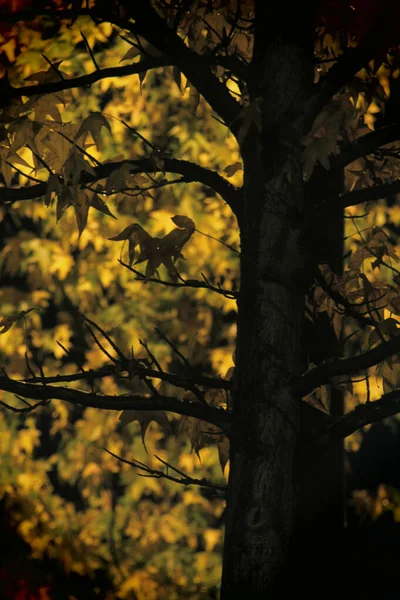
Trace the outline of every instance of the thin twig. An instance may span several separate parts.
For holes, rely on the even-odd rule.
[[[159,328],[155,327],[154,328],[154,329],[158,334],[170,347],[181,359],[187,367],[192,368],[189,361],[179,350],[167,337]]]
[[[98,339],[96,335],[90,326],[86,323],[85,324],[85,325],[92,336],[95,342],[100,349],[110,360],[116,364],[118,364],[118,360],[113,357],[104,347]]]
[[[40,406],[45,406],[43,405],[49,404],[50,400],[43,400],[38,402],[34,405],[28,405],[28,406],[24,408],[20,408],[14,407],[0,400],[0,405],[16,413],[26,413],[31,412]]]
[[[125,356],[105,330],[103,329],[97,324],[86,316],[82,316],[84,320],[89,323],[101,333],[111,346],[119,357],[121,361],[125,363],[127,360]]]
[[[151,352],[146,343],[139,339],[139,343],[144,347],[147,353],[150,358],[152,364],[154,364],[158,370],[158,371],[162,372],[163,371],[160,365],[152,352]]]
[[[42,56],[45,60],[50,66],[50,67],[57,75],[62,81],[65,79],[63,75],[59,70],[51,61],[45,54],[41,53]]]
[[[84,41],[86,48],[90,56],[97,72],[98,71],[100,70],[93,53],[92,49],[91,49],[87,39],[82,30],[80,32]]]
[[[239,295],[239,291],[232,291],[213,286],[208,282],[204,282],[192,279],[181,280],[185,282],[183,283],[166,281],[155,278],[146,279],[144,274],[138,271],[126,263],[119,259],[119,263],[136,275],[138,280],[142,282],[145,278],[147,282],[157,283],[165,286],[178,288],[181,287],[185,287],[209,289],[209,290],[220,294],[229,299],[236,300]]]
[[[121,462],[129,465],[135,468],[143,470],[148,476],[156,478],[163,478],[182,485],[196,485],[201,487],[208,488],[221,493],[225,493],[226,489],[226,485],[213,483],[205,479],[201,479],[193,478],[179,471],[158,458],[162,463],[171,468],[177,472],[182,474],[181,478],[176,477],[160,470],[154,469],[137,460],[130,461],[119,456],[110,451],[106,448],[102,448],[108,453]]]

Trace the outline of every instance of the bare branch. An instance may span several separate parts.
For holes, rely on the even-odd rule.
[[[192,162],[160,155],[159,159],[146,158],[109,163],[94,167],[95,175],[85,172],[82,175],[81,183],[85,184],[94,182],[107,177],[112,173],[125,165],[129,165],[131,174],[168,172],[181,174],[183,176],[180,182],[185,183],[197,182],[209,187],[219,194],[228,203],[235,215],[239,209],[242,194],[241,190],[235,187],[217,173]],[[0,188],[0,202],[7,202],[11,203],[16,201],[34,199],[46,195],[47,181],[33,186],[16,188]]]
[[[396,336],[373,349],[350,358],[329,360],[310,370],[294,382],[294,390],[303,397],[308,394],[320,385],[329,383],[332,378],[343,375],[349,375],[369,368],[376,365],[400,351],[400,336]]]
[[[213,286],[211,284],[197,280],[190,279],[184,280],[184,283],[178,282],[166,281],[155,278],[146,279],[145,275],[141,273],[129,265],[120,260],[118,262],[123,266],[129,270],[136,275],[138,280],[146,280],[146,282],[152,282],[171,287],[200,288],[208,289],[215,292],[220,294],[230,299],[237,299],[240,292],[228,290],[221,288]]]
[[[130,461],[119,456],[110,451],[106,448],[104,448],[105,451],[121,462],[143,471],[147,474],[145,476],[156,478],[163,478],[182,485],[196,485],[205,488],[213,489],[218,495],[225,495],[227,485],[222,484],[217,484],[203,478],[202,479],[192,478],[163,460],[156,456],[156,458],[167,468],[166,472],[152,468],[141,462],[136,460]],[[181,477],[177,477],[168,473],[169,468],[181,475]]]
[[[91,370],[65,375],[60,375],[48,376],[44,378],[35,376],[30,377],[23,380],[24,383],[40,383],[45,384],[72,382],[82,380],[87,380],[88,382],[115,374],[115,364],[104,366],[97,370]]]
[[[138,360],[133,360],[123,364],[119,363],[117,368],[115,365],[107,365],[97,370],[91,370],[79,373],[64,375],[58,375],[46,377],[37,377],[25,378],[22,382],[32,384],[37,383],[46,384],[72,382],[82,380],[90,381],[112,375],[116,375],[120,376],[124,371],[131,374],[136,375],[140,378],[145,377],[149,377],[170,383],[175,386],[186,390],[190,389],[195,385],[211,389],[223,389],[227,390],[231,389],[231,382],[220,378],[214,378],[196,374],[185,374],[171,373],[149,368],[141,365]]]
[[[30,403],[23,402],[28,405],[22,408],[15,407],[6,403],[6,402],[0,400],[0,405],[9,410],[15,413],[26,413],[34,411],[34,410],[40,406],[43,406],[49,403],[49,400],[42,400],[33,405],[28,404]]]
[[[383,395],[379,400],[358,405],[354,410],[335,420],[328,425],[321,431],[314,433],[309,441],[314,445],[325,445],[331,443],[336,440],[343,439],[365,426],[400,413],[400,390],[396,390]]]
[[[146,411],[163,410],[197,418],[214,424],[225,430],[229,425],[231,417],[227,411],[195,402],[183,401],[174,397],[164,396],[148,397],[131,394],[117,396],[101,395],[63,387],[54,387],[47,385],[37,385],[13,380],[5,376],[0,376],[0,389],[26,398],[38,400],[43,403],[48,400],[62,400],[72,404],[108,410],[142,410]]]
[[[147,72],[148,70],[163,66],[169,66],[174,64],[174,60],[167,56],[160,56],[156,57],[147,57],[136,63],[129,65],[99,69],[89,74],[69,79],[65,78],[54,82],[23,86],[19,87],[13,87],[6,79],[6,84],[3,79],[4,94],[8,100],[13,98],[28,97],[39,95],[44,95],[75,88],[82,87],[86,87],[106,78],[115,77],[120,77]]]

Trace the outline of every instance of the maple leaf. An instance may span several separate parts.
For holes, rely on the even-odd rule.
[[[91,133],[92,136],[98,150],[101,151],[103,147],[101,133],[102,128],[106,128],[111,133],[111,128],[109,123],[102,113],[98,112],[93,112],[83,121],[75,137],[75,142],[80,138],[86,138],[87,133]]]
[[[188,217],[181,215],[176,215],[170,219],[179,226],[162,238],[152,238],[139,224],[133,224],[124,229],[120,234],[108,239],[115,241],[129,240],[129,264],[132,265],[134,258],[136,245],[140,245],[140,253],[138,259],[134,262],[137,264],[148,261],[145,273],[145,281],[146,283],[163,263],[172,279],[176,279],[177,275],[176,268],[174,264],[178,258],[184,258],[181,252],[182,247],[188,241],[195,230],[194,222]]]
[[[57,221],[61,219],[65,212],[70,206],[74,207],[76,219],[80,236],[86,227],[89,209],[93,208],[112,218],[116,218],[111,212],[104,201],[95,193],[90,190],[83,189],[79,189],[77,185],[67,186],[61,186],[59,183],[55,175],[52,175],[52,184],[50,184],[50,178],[47,192],[50,190],[58,195],[56,214]],[[50,195],[46,194],[46,198],[50,199]],[[55,179],[57,180],[57,186]]]
[[[100,212],[115,219],[116,219],[115,214],[114,216],[103,199],[102,201],[102,199],[97,195],[99,194],[94,193],[91,199],[90,204],[91,207]]]
[[[0,329],[1,327],[0,335],[1,335],[7,332],[11,328],[13,324],[19,320],[19,319],[35,309],[36,308],[30,308],[30,309],[9,315],[8,317],[3,318],[0,322]]]
[[[230,446],[229,439],[225,436],[224,436],[219,440],[218,445],[218,452],[219,460],[222,472],[223,473],[224,473],[225,467],[229,459],[229,450]]]
[[[87,172],[95,176],[96,172],[90,164],[84,157],[81,152],[77,151],[76,149],[72,149],[69,154],[67,159],[63,167],[63,172],[65,183],[68,185],[73,185],[77,184],[80,180],[82,172]]]
[[[90,204],[90,200],[85,190],[77,190],[77,191],[73,198],[73,204],[80,237],[85,228],[87,223],[88,215]]]
[[[60,193],[58,194],[58,198],[56,212],[56,220],[59,221],[62,217],[67,209],[74,204],[74,200],[72,190],[71,188],[66,186],[62,186]]]
[[[51,83],[65,78],[66,74],[60,72],[59,67],[64,60],[61,60],[54,63],[52,63],[46,71],[40,71],[36,73],[30,74],[29,76],[25,77],[25,81],[32,81],[41,84]]]
[[[243,121],[239,128],[237,137],[239,145],[241,146],[247,136],[252,125],[256,125],[255,126],[259,132],[262,128],[262,98],[258,97],[252,102],[246,106],[242,108],[238,115],[237,119]]]
[[[167,434],[171,432],[171,427],[165,411],[157,410],[153,411],[135,410],[125,410],[120,414],[119,419],[122,427],[123,427],[132,422],[136,421],[139,423],[142,442],[147,453],[145,441],[145,435],[151,421],[157,422],[164,430]]]
[[[113,237],[109,238],[109,240],[114,241],[119,241],[128,240],[129,244],[129,265],[131,266],[134,260],[135,256],[135,249],[138,244],[144,247],[153,239],[139,224],[132,224],[126,228],[119,234]]]

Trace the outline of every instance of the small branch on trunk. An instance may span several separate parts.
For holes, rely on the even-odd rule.
[[[314,432],[306,442],[316,446],[328,445],[336,440],[343,439],[365,426],[400,413],[400,390],[395,390],[384,395],[378,400],[358,405],[355,409],[341,417],[330,422],[326,427],[319,431]]]
[[[392,194],[396,194],[400,192],[400,179],[391,182],[373,186],[339,195],[338,202],[344,208],[361,204],[367,202],[375,201],[386,197]]]
[[[356,48],[348,48],[337,60],[328,72],[319,82],[316,86],[316,91],[313,98],[310,101],[307,113],[306,130],[310,127],[317,116],[324,107],[356,74],[365,65],[373,58],[376,49],[377,29],[375,26],[365,36],[363,41]]]
[[[381,146],[394,142],[400,139],[400,125],[394,122],[393,124],[380,128],[365,135],[359,138],[354,142],[349,143],[342,147],[340,154],[331,158],[331,170],[342,169],[354,161],[375,151]]]
[[[400,336],[396,336],[373,349],[350,358],[329,360],[310,370],[293,382],[294,391],[302,397],[308,394],[321,385],[327,384],[335,377],[343,375],[350,375],[367,369],[374,366],[400,351]]]

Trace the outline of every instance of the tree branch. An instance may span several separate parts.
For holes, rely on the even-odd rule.
[[[342,149],[339,155],[332,157],[331,162],[331,170],[342,169],[357,159],[372,153],[381,146],[400,140],[400,124],[394,123],[383,127],[382,127],[359,138],[354,142],[346,144]]]
[[[142,410],[146,411],[163,410],[186,416],[194,417],[214,424],[225,430],[229,425],[231,419],[230,414],[223,410],[195,402],[183,401],[175,397],[163,396],[147,397],[131,394],[117,396],[103,395],[62,387],[54,387],[47,385],[37,385],[13,380],[5,376],[0,376],[0,389],[22,397],[41,401],[52,400],[62,400],[72,404],[108,410]]]
[[[400,179],[391,182],[373,186],[364,189],[356,190],[340,195],[338,201],[340,205],[344,208],[361,204],[367,202],[375,201],[386,197],[392,194],[396,194],[400,192]]]
[[[106,448],[104,448],[105,451],[121,462],[143,471],[147,474],[146,476],[156,478],[163,478],[182,485],[196,485],[205,488],[209,488],[216,492],[216,494],[222,497],[225,496],[227,486],[223,484],[217,484],[203,478],[201,479],[193,478],[156,456],[159,461],[166,466],[167,471],[166,472],[156,469],[154,469],[143,463],[137,460],[130,461],[119,456],[110,451]],[[182,477],[177,477],[167,472],[170,469],[178,473]]]
[[[196,385],[211,389],[222,389],[229,390],[231,386],[230,382],[227,380],[199,375],[172,373],[153,369],[139,365],[136,359],[130,366],[121,365],[121,371],[117,372],[114,364],[105,366],[97,370],[92,370],[66,375],[58,375],[46,377],[34,377],[23,379],[24,383],[37,383],[46,384],[79,381],[77,380],[85,380],[90,381],[112,375],[120,377],[123,371],[129,372],[140,377],[151,377],[162,381],[166,381],[175,386],[186,390]]]
[[[333,289],[328,283],[325,279],[320,270],[318,268],[315,278],[317,283],[336,304],[337,306],[341,305],[344,310],[346,315],[351,317],[359,322],[363,326],[371,326],[376,327],[376,322],[372,319],[370,317],[366,317],[358,313],[354,306],[339,292]]]
[[[326,445],[336,440],[343,439],[365,426],[400,413],[400,390],[395,390],[384,395],[378,400],[358,405],[354,410],[335,420],[328,425],[321,431],[311,434],[311,438],[307,441],[316,446]]]
[[[299,394],[303,397],[308,394],[321,385],[329,383],[332,378],[343,375],[349,375],[374,366],[400,351],[400,336],[396,336],[373,349],[350,358],[342,359],[335,359],[327,361],[307,372],[293,383],[295,392]]]
[[[197,280],[191,279],[182,280],[183,282],[166,281],[155,278],[150,278],[146,279],[146,276],[127,264],[120,260],[118,262],[124,267],[136,275],[138,281],[142,281],[158,283],[158,284],[170,287],[201,288],[209,290],[220,294],[229,299],[237,299],[239,296],[239,291],[229,290],[213,286],[211,284]]]
[[[373,58],[376,48],[377,28],[375,27],[367,33],[362,43],[354,48],[349,48],[340,56],[335,64],[330,68],[328,72],[319,82],[316,86],[316,90],[307,110],[307,128],[311,127],[312,123],[324,107],[345,85],[357,72]]]
[[[122,77],[145,72],[158,67],[175,65],[175,61],[171,57],[165,56],[147,57],[136,63],[129,65],[99,69],[89,74],[68,79],[64,78],[53,82],[17,87],[12,86],[9,81],[3,79],[1,89],[4,96],[4,101],[14,98],[19,98],[23,96],[28,97],[39,95],[45,95],[69,89],[89,86],[96,82],[106,78],[115,77]]]
[[[174,58],[176,66],[181,70],[190,82],[206,100],[215,111],[233,131],[238,127],[236,120],[241,108],[240,104],[233,98],[227,88],[211,71],[202,56],[187,47],[184,42],[167,24],[165,20],[156,11],[148,0],[143,0],[139,3],[125,0],[121,2],[128,16],[135,20],[135,31],[150,43],[164,53]]]
[[[192,162],[173,158],[165,157],[161,154],[156,160],[145,158],[134,160],[126,160],[116,163],[108,163],[94,167],[95,175],[85,172],[82,175],[81,183],[88,184],[107,177],[125,165],[129,165],[131,174],[168,172],[182,174],[181,183],[187,183],[198,182],[210,188],[221,196],[229,205],[234,213],[237,214],[242,194],[241,190],[235,187],[217,173]],[[47,181],[33,186],[16,188],[0,188],[0,202],[7,202],[11,203],[16,201],[34,199],[46,195]]]

